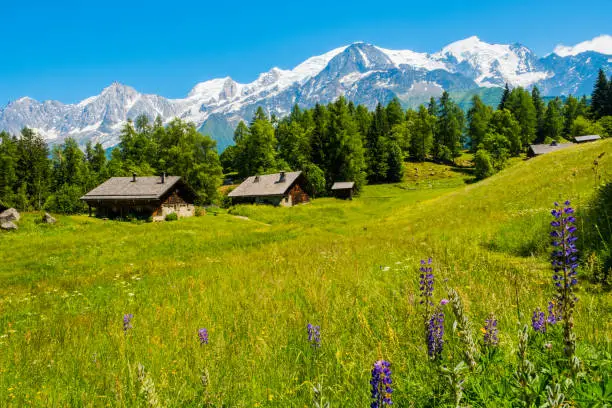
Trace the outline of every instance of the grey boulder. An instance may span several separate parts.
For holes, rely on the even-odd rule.
[[[17,230],[18,228],[16,224],[15,224],[11,221],[2,221],[0,224],[0,229],[5,230]]]
[[[55,218],[48,213],[45,213],[42,218],[42,223],[50,224],[54,224],[58,221]]]
[[[10,208],[0,213],[0,222],[4,222],[6,221],[10,222],[15,221],[19,221],[20,219],[20,215],[18,211],[14,208]]]

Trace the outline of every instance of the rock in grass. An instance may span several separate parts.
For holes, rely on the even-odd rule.
[[[6,222],[19,221],[20,219],[20,215],[18,211],[14,208],[10,208],[0,213],[0,222]]]
[[[49,224],[54,224],[58,221],[55,218],[48,213],[45,213],[42,218],[42,223]]]
[[[11,221],[2,221],[0,224],[0,229],[5,230],[17,230],[18,228],[16,224],[15,224]]]

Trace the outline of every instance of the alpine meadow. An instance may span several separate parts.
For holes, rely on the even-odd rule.
[[[291,70],[274,69],[243,85],[228,77],[198,83],[185,99],[168,99],[114,83],[100,94],[73,104],[21,98],[0,110],[0,407],[372,407],[512,407],[533,408],[612,407],[612,36],[603,35],[572,47],[560,45],[543,58],[521,45],[488,44],[473,35],[432,54],[382,48],[361,41],[308,59]]]

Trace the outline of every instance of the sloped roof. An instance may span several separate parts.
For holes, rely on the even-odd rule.
[[[563,149],[569,147],[573,145],[573,143],[563,143],[561,144],[542,144],[530,145],[530,148],[535,155],[539,155],[544,154]]]
[[[134,199],[158,199],[175,186],[181,180],[181,176],[166,176],[163,185],[161,182],[161,177],[157,176],[151,177],[136,177],[136,182],[132,181],[134,177],[113,177],[92,190],[80,198],[83,200],[111,200]]]
[[[354,188],[355,182],[335,182],[332,186],[331,190],[339,190],[350,189]]]
[[[586,135],[582,136],[576,136],[575,138],[576,142],[580,143],[581,142],[593,141],[601,139],[602,138],[598,135]]]
[[[284,181],[281,181],[281,173],[253,176],[249,177],[235,189],[227,195],[230,197],[246,197],[269,196],[280,196],[285,195],[290,188],[302,173],[300,170],[296,172],[288,172],[284,173]]]

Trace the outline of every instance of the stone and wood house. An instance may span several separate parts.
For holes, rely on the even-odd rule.
[[[89,207],[90,216],[94,208],[97,216],[112,218],[131,216],[138,218],[146,218],[151,217],[155,221],[162,221],[169,213],[176,213],[178,217],[189,217],[195,214],[195,202],[197,195],[180,176],[169,176],[137,177],[135,173],[132,177],[113,177],[92,190],[81,198]]]
[[[257,175],[249,177],[231,192],[227,195],[231,198],[233,204],[246,203],[255,203],[270,204],[278,206],[292,206],[297,204],[309,202],[311,197],[305,192],[306,179],[301,171],[295,172],[282,172],[273,174],[261,175]]]

